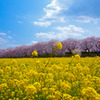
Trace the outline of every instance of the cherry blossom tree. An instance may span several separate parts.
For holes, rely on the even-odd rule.
[[[37,51],[39,55],[40,56],[45,55],[52,54],[52,52],[54,44],[55,44],[59,41],[55,40],[51,40],[51,41],[40,42],[29,46],[25,45],[20,46],[13,48],[4,49],[0,49],[0,58],[9,57],[7,58],[14,57],[31,57],[31,55],[33,51]],[[72,53],[73,50],[77,49],[82,51],[83,52],[95,52],[99,53],[100,51],[100,37],[89,37],[81,40],[71,39],[72,38],[61,41],[61,43],[63,46],[64,47],[60,50],[56,50],[58,51],[54,54],[59,55],[61,55],[59,56],[65,55],[66,52]]]
[[[86,38],[82,40],[81,39],[80,46],[81,50],[84,52],[88,52],[97,51],[98,48],[99,50],[99,44],[100,46],[99,42],[99,38],[97,41],[97,38],[93,37],[90,37]]]
[[[78,44],[79,44],[78,40],[74,39],[70,39],[72,38],[65,40],[61,42],[63,46],[62,50],[60,51],[64,52],[62,53],[69,52],[71,53],[72,51],[73,50],[77,48],[78,48]]]

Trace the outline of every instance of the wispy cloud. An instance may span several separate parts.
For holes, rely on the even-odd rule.
[[[57,32],[50,32],[46,33],[40,32],[41,33],[36,33],[37,38],[40,38],[44,40],[49,39],[49,40],[52,39],[56,39],[63,40],[70,37],[82,37],[83,35],[82,34],[86,31],[80,27],[78,27],[74,25],[67,25],[69,26],[60,27],[62,26],[55,27],[56,31]]]
[[[7,40],[0,37],[0,45],[7,43]]]
[[[38,41],[32,40],[31,42],[26,45],[32,45],[38,43]]]
[[[8,39],[12,39],[12,37],[11,36],[7,36]]]
[[[8,33],[11,33],[11,31],[8,31]]]
[[[0,36],[6,39],[12,39],[12,37],[7,35],[6,33],[2,32],[1,31]],[[8,31],[8,33],[11,33],[11,31]]]
[[[31,44],[35,44],[39,42],[37,41],[31,41],[30,45]]]
[[[85,23],[91,23],[92,22],[96,24],[96,23],[100,22],[100,18],[94,18],[87,16],[79,16],[77,20],[78,22]]]
[[[17,23],[22,24],[24,22],[20,21],[17,21]]]
[[[65,17],[62,15],[61,14],[62,11],[67,10],[72,3],[73,0],[52,0],[52,2],[45,7],[47,8],[44,8],[44,10],[45,14],[42,18],[38,19],[37,23],[35,20],[34,24],[37,25],[46,27],[51,25],[52,23],[57,22],[58,22],[58,21],[63,23],[66,22]]]
[[[36,33],[37,38],[44,40],[50,39],[54,39],[58,38],[57,34],[53,33],[55,32],[50,32],[46,33],[40,32],[41,33]]]
[[[0,32],[0,37],[1,35],[0,40],[0,49],[5,49],[9,47],[15,47],[20,45],[15,45],[17,44],[13,42],[13,37],[8,35],[8,34],[2,32],[1,34]],[[9,33],[8,31],[7,33]],[[11,31],[10,30],[10,32],[11,32]]]
[[[47,27],[51,25],[51,22],[49,21],[46,21],[42,22],[34,22],[35,26],[36,25]]]
[[[16,47],[21,45],[19,44],[20,45],[16,44],[8,44],[7,46],[12,47]]]
[[[4,49],[12,47],[20,46],[21,45],[16,45],[18,44],[11,42],[13,41],[9,41],[8,39],[1,38],[0,36],[0,49]]]
[[[66,26],[63,27],[59,26],[55,28],[63,33],[66,32],[72,33],[71,32],[73,33],[74,32],[84,33],[84,30],[80,27],[78,27],[74,25],[70,25],[66,27]]]
[[[7,34],[5,33],[0,33],[0,35],[6,36],[5,35]]]

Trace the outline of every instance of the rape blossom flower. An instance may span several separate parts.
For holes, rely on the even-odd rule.
[[[37,57],[38,56],[38,52],[37,51],[33,51],[32,54],[32,56]]]
[[[61,42],[58,42],[56,45],[58,50],[61,50],[63,46],[62,46]]]

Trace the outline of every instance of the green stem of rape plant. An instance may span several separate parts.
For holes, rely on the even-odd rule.
[[[40,65],[37,65],[36,60],[37,55],[38,57],[38,52],[37,51],[33,51],[32,54],[32,55],[34,58],[35,63],[36,67],[37,72],[38,70],[38,66]]]
[[[73,57],[69,63],[69,65],[71,65],[73,61]]]
[[[53,56],[55,57],[55,54],[57,50],[61,50],[63,46],[62,46],[61,42],[58,42],[55,46],[55,43],[52,49],[52,53],[49,60],[48,61],[44,68],[45,69],[48,65],[50,61]]]
[[[58,42],[57,44],[53,46],[52,50],[52,54],[51,54],[50,58],[46,64],[45,64],[43,72],[44,72],[45,69],[48,65],[51,60],[51,59],[54,55],[55,58],[55,54],[58,48],[58,50],[61,50],[62,49],[62,45],[61,42]],[[32,56],[38,56],[38,52],[37,51],[33,51],[35,52],[32,52]],[[36,68],[37,66],[37,64],[35,59],[34,59],[36,64]]]
[[[45,67],[46,68],[49,63],[51,59],[51,56],[50,58],[46,64]]]
[[[36,58],[34,56],[35,66],[36,64],[36,69],[37,71],[37,67],[38,67],[36,62]]]
[[[55,56],[55,53],[57,49],[58,48],[54,45],[52,49],[52,53],[48,61],[45,65],[44,70],[46,68],[51,60],[52,57]]]

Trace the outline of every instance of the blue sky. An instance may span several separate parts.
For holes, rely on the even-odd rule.
[[[69,38],[82,39],[91,36],[100,37],[100,8],[99,3],[100,5],[100,0],[0,0],[0,49],[2,49],[19,46],[22,45],[31,45],[35,43],[43,41],[47,41],[53,39],[61,41],[66,39]]]

